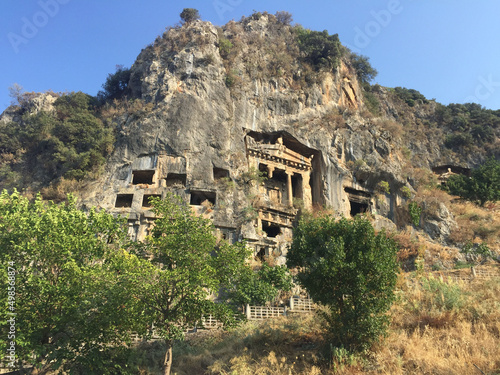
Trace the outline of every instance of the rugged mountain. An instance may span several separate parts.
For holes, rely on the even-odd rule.
[[[255,14],[219,28],[207,22],[196,21],[168,30],[151,45],[142,50],[131,68],[125,96],[104,106],[100,115],[115,131],[116,142],[99,176],[85,181],[80,191],[84,206],[97,206],[127,217],[131,234],[137,238],[143,238],[155,218],[149,209],[148,198],[173,192],[182,196],[200,213],[212,219],[221,236],[234,240],[244,237],[259,257],[271,256],[282,263],[297,211],[305,209],[314,210],[325,207],[345,216],[371,211],[378,227],[396,228],[409,224],[408,204],[420,182],[426,179],[432,168],[473,167],[495,152],[496,133],[488,146],[478,153],[461,152],[445,146],[448,128],[436,126],[442,105],[424,99],[406,99],[392,90],[377,86],[372,87],[362,80],[351,53],[325,32],[315,34],[287,25],[270,14]],[[443,204],[421,224],[431,237],[445,242],[456,222]],[[3,114],[2,122],[15,121],[16,113],[12,108]]]

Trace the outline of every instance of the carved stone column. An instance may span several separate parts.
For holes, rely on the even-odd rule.
[[[312,208],[312,193],[310,183],[310,174],[311,172],[312,171],[308,170],[302,173],[302,195],[303,199],[304,207],[310,209]]]
[[[273,176],[273,173],[275,168],[276,167],[268,165],[267,167],[268,171],[268,177],[270,180]]]
[[[286,171],[287,179],[287,184],[288,200],[288,204],[291,208],[293,205],[293,196],[292,177],[292,172],[290,172]]]

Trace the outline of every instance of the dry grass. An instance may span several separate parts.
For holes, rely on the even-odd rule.
[[[71,179],[62,178],[54,182],[50,185],[48,187],[42,188],[40,192],[44,200],[50,200],[56,203],[64,202],[67,198],[67,195],[75,192],[82,188],[84,182]]]
[[[190,335],[186,341],[178,346],[174,354],[174,360],[173,373],[178,375],[197,374],[296,374],[320,374],[319,361],[316,352],[322,337],[321,325],[314,315],[307,315],[261,322],[248,322],[231,332],[202,332]]]
[[[500,250],[500,209],[495,206],[488,208],[483,208],[469,202],[459,201],[452,203],[451,208],[459,228],[451,233],[451,239],[458,244],[462,244],[469,241],[476,242],[486,242],[491,249]]]
[[[390,133],[392,137],[396,138],[400,138],[404,136],[405,132],[405,130],[403,126],[399,123],[398,122],[386,119],[381,119],[383,120],[378,121],[378,126],[382,129]]]
[[[417,282],[403,290],[401,300],[392,308],[393,324],[390,335],[385,343],[376,355],[379,368],[375,373],[406,374],[479,374],[474,364],[487,374],[497,374],[500,369],[500,278],[492,280],[458,284],[445,282],[434,278],[430,287],[427,279]]]
[[[324,323],[316,314],[298,315],[260,322],[247,322],[230,331],[212,330],[188,334],[186,340],[174,344],[172,374],[181,375],[211,374],[216,375],[250,375],[257,374],[276,375],[365,374],[418,375],[422,374],[445,375],[480,375],[479,369],[486,375],[500,375],[500,277],[456,283],[427,275],[417,274],[400,274],[397,286],[397,300],[390,311],[391,323],[387,338],[374,346],[371,351],[363,354],[352,354],[341,348],[331,348],[324,340]],[[160,374],[165,347],[160,341],[140,344],[121,359],[122,364],[136,374],[147,375]],[[500,274],[498,264],[493,269]]]
[[[193,374],[338,374],[480,374],[475,365],[486,374],[498,374],[500,370],[500,279],[456,284],[434,279],[418,278],[410,281],[402,275],[399,284],[401,289],[398,301],[391,310],[392,323],[388,338],[365,356],[350,354],[341,350],[334,350],[327,359],[324,348],[321,319],[314,315],[310,315],[264,322],[248,322],[232,332],[201,332],[189,336],[187,341],[178,345],[174,355],[173,373],[178,375]]]

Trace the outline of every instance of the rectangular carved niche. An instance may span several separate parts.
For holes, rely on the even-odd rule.
[[[271,237],[272,238],[277,237],[280,233],[281,235],[281,229],[279,225],[275,223],[262,220],[262,228],[261,228],[267,235],[267,237]]]
[[[133,198],[133,194],[118,194],[116,198],[115,207],[120,208],[129,208],[132,206]]]
[[[159,194],[144,194],[142,203],[142,207],[147,208],[153,207],[152,206],[150,202],[150,198],[156,197],[160,199],[161,199],[162,196]]]
[[[207,201],[214,205],[216,204],[216,194],[215,192],[205,191],[193,191],[192,189],[190,197],[190,205],[200,205],[205,201]]]
[[[133,175],[132,184],[136,185],[139,184],[146,184],[150,185],[153,184],[153,179],[155,172],[155,170],[134,170],[132,171]]]
[[[168,173],[166,179],[165,177],[167,187],[185,187],[186,185],[186,174]]]
[[[229,178],[229,171],[225,169],[221,168],[214,167],[213,170],[213,174],[214,180],[218,180],[224,178]]]
[[[350,215],[353,217],[359,214],[370,212],[371,194],[367,192],[350,188],[346,186],[344,189],[348,195],[349,200],[350,204]]]

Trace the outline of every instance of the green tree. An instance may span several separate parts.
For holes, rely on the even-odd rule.
[[[131,74],[131,70],[121,65],[117,65],[115,73],[111,74],[108,74],[106,81],[102,86],[103,90],[98,92],[97,97],[101,103],[103,103],[108,100],[118,99],[124,96],[128,93],[128,85],[130,78]]]
[[[377,70],[373,68],[369,62],[369,58],[365,56],[359,55],[355,53],[351,53],[351,63],[353,67],[356,71],[357,76],[361,83],[365,84],[369,84],[376,76],[378,74]]]
[[[293,18],[292,14],[286,11],[277,11],[275,14],[277,22],[278,22],[284,25],[289,26],[293,20]]]
[[[341,45],[337,34],[331,35],[325,29],[323,32],[315,31],[298,26],[294,28],[298,41],[299,48],[303,56],[303,60],[312,65],[316,70],[327,69],[336,69],[340,61],[341,51],[340,49]]]
[[[454,175],[449,178],[446,183],[445,189],[453,195],[457,195],[468,200],[479,203],[482,207],[487,201],[495,202],[500,200],[500,162],[492,158],[478,168],[473,170],[470,177],[463,175]]]
[[[428,103],[428,100],[418,91],[414,89],[409,89],[402,87],[395,87],[393,90],[397,97],[398,97],[404,101],[405,101],[408,106],[412,107],[414,106],[416,101],[420,101],[423,103]]]
[[[297,279],[315,301],[327,306],[329,310],[324,316],[327,322],[333,346],[346,348],[350,350],[362,350],[367,348],[386,332],[388,318],[386,314],[394,299],[394,289],[396,284],[398,265],[396,257],[397,248],[396,243],[382,232],[376,234],[368,220],[360,216],[352,220],[343,218],[339,220],[327,215],[317,218],[302,218],[294,234],[293,240],[287,256],[287,265],[298,270]]]
[[[0,152],[15,154],[19,152],[19,156],[16,161],[18,170],[29,170],[33,173],[23,175],[23,179],[27,185],[32,181],[47,183],[61,177],[80,180],[90,171],[96,171],[104,162],[107,155],[112,151],[114,140],[112,129],[106,126],[97,115],[95,109],[97,102],[95,98],[81,92],[78,92],[60,96],[54,103],[54,112],[40,111],[36,114],[24,113],[20,122],[11,122],[0,134]],[[10,187],[4,181],[0,181],[0,188]]]
[[[272,267],[264,263],[260,269],[256,272],[248,268],[243,269],[239,277],[231,287],[231,289],[226,292],[232,301],[239,305],[253,304],[258,305],[262,305],[269,301],[274,300],[278,295],[280,291],[290,291],[293,285],[291,275],[286,266],[276,266]]]
[[[164,373],[169,375],[172,361],[172,347],[175,340],[183,338],[185,330],[199,324],[205,316],[211,314],[226,324],[234,323],[235,312],[228,303],[227,299],[221,295],[216,302],[214,298],[220,290],[229,290],[248,266],[245,262],[249,254],[243,243],[229,244],[225,241],[218,243],[213,233],[213,225],[210,220],[194,215],[189,207],[179,197],[170,195],[164,201],[157,198],[151,199],[154,214],[158,217],[150,235],[144,242],[136,244],[135,255],[135,263],[131,263],[127,274],[130,295],[139,302],[143,309],[140,313],[140,318],[143,324],[142,334],[152,333],[152,329],[166,341],[167,349],[163,365]]]
[[[122,344],[133,323],[123,307],[128,298],[125,289],[119,287],[113,260],[120,253],[119,248],[126,240],[126,233],[121,222],[106,213],[92,210],[87,214],[77,209],[73,198],[69,196],[67,204],[44,203],[39,196],[32,202],[15,192],[10,195],[4,190],[0,195],[0,256],[1,264],[0,287],[13,293],[1,293],[0,297],[2,329],[2,337],[6,339],[10,326],[4,323],[13,316],[8,313],[15,313],[15,346],[18,366],[25,364],[34,366],[40,374],[64,368],[83,368],[87,374],[98,374],[111,373],[120,366],[109,361],[110,344]],[[0,356],[5,356],[8,343],[3,338],[0,342]]]
[[[181,19],[184,23],[189,23],[200,19],[200,15],[198,10],[193,8],[184,8],[180,15]]]

